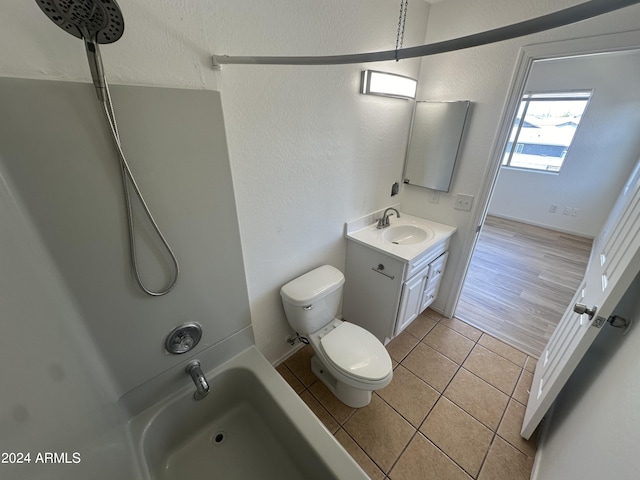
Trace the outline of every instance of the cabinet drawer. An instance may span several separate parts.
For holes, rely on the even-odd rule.
[[[439,283],[445,268],[449,253],[445,252],[439,257],[431,263],[430,267],[429,278],[429,286],[433,285],[437,282]]]
[[[410,278],[422,269],[440,257],[447,249],[449,242],[449,238],[445,241],[440,242],[427,250],[427,251],[408,262],[405,276],[405,280]]]
[[[414,259],[408,264],[406,273],[405,278],[408,279],[410,278],[416,273],[427,266],[434,256],[428,254],[420,257],[421,258]]]
[[[421,312],[425,310],[430,304],[434,302],[437,297],[441,282],[442,277],[448,256],[448,252],[446,252],[432,262],[429,267],[429,275],[427,280],[424,285],[424,289],[421,301]]]
[[[434,302],[437,297],[440,286],[440,282],[435,283],[437,284],[431,286],[427,288],[423,294],[422,301],[421,312],[425,310],[430,304]]]

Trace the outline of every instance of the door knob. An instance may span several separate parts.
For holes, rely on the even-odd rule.
[[[576,303],[574,306],[573,311],[581,315],[585,314],[589,316],[589,320],[593,318],[597,310],[597,306],[590,308],[585,305],[580,303]]]

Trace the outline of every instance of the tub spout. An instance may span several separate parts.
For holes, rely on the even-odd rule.
[[[186,371],[190,376],[195,384],[196,388],[193,397],[196,400],[200,400],[204,398],[208,395],[210,388],[207,380],[205,376],[200,367],[200,362],[197,360],[195,360],[190,362],[187,366]]]

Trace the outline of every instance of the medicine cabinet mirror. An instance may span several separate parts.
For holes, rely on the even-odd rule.
[[[455,164],[461,144],[462,136],[470,105],[470,101],[435,102],[416,101],[414,109],[414,113],[405,163],[404,184],[416,185],[438,191],[449,192]]]

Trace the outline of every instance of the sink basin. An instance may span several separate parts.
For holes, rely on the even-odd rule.
[[[391,256],[405,262],[411,261],[436,245],[442,245],[446,248],[449,238],[456,232],[456,228],[410,215],[402,212],[400,217],[391,219],[391,225],[383,229],[377,229],[377,220],[382,214],[381,210],[347,223],[345,236],[350,240]]]
[[[400,225],[388,227],[383,233],[382,236],[384,240],[394,244],[403,245],[410,245],[420,243],[433,237],[433,232],[424,228],[413,225]]]
[[[343,478],[364,480],[367,476],[340,447],[278,374],[253,348],[237,357],[221,370],[207,374],[211,392],[201,401],[193,400],[193,385],[161,401],[134,419],[132,431],[142,462],[146,468],[146,480],[208,480],[214,478],[234,480],[329,479],[337,480]]]

